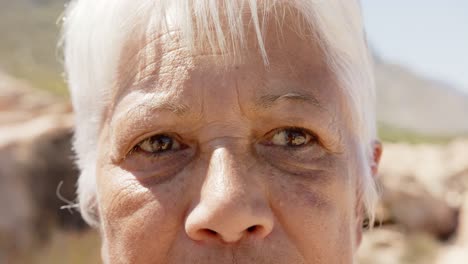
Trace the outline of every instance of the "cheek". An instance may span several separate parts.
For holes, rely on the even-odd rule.
[[[165,255],[180,231],[180,227],[183,220],[184,209],[184,200],[181,196],[184,187],[183,179],[176,177],[167,183],[153,186],[144,186],[129,173],[116,168],[107,170],[103,169],[98,173],[98,189],[103,238],[106,252],[109,257],[115,258],[117,263],[124,259],[130,263],[141,262],[147,262],[151,259],[160,259]]]
[[[326,172],[319,177],[328,177],[333,180],[322,182],[312,181],[294,176],[277,176],[271,192],[275,194],[273,202],[278,220],[279,225],[307,259],[316,261],[315,263],[344,263],[353,255],[352,243],[353,239],[353,217],[354,209],[349,201],[354,199],[352,188],[343,177]],[[326,262],[330,260],[337,260],[334,262]]]

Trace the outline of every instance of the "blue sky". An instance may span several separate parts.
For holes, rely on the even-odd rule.
[[[362,4],[368,37],[371,45],[381,57],[389,61],[405,65],[412,70],[433,79],[443,80],[454,85],[468,93],[468,0],[361,0]]]

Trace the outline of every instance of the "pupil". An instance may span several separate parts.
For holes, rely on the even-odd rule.
[[[170,149],[172,146],[172,142],[171,138],[170,138],[166,136],[161,136],[156,139],[153,145],[156,151],[162,151]]]
[[[295,131],[291,131],[288,135],[288,145],[296,146],[304,144],[305,140],[305,138],[301,132]]]

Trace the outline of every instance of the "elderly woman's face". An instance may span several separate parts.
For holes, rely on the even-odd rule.
[[[361,215],[358,180],[363,172],[361,151],[352,127],[348,99],[339,86],[335,75],[326,64],[324,56],[317,44],[307,38],[301,38],[289,27],[278,29],[276,25],[266,30],[266,47],[270,64],[266,68],[254,40],[248,43],[241,60],[234,61],[228,57],[208,51],[194,54],[179,41],[177,32],[155,35],[150,39],[129,41],[119,68],[119,78],[99,142],[99,151],[97,185],[104,258],[112,263],[351,263],[360,239]]]

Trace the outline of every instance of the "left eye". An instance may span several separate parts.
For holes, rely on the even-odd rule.
[[[178,140],[171,136],[167,135],[155,135],[144,140],[139,143],[138,143],[136,147],[145,152],[155,154],[163,153],[163,152],[179,150],[182,148],[182,145]]]
[[[310,143],[314,138],[310,133],[303,129],[297,128],[286,128],[288,129],[283,129],[275,131],[273,135],[271,136],[270,140],[270,144],[280,146],[294,147],[298,147],[306,145]]]

